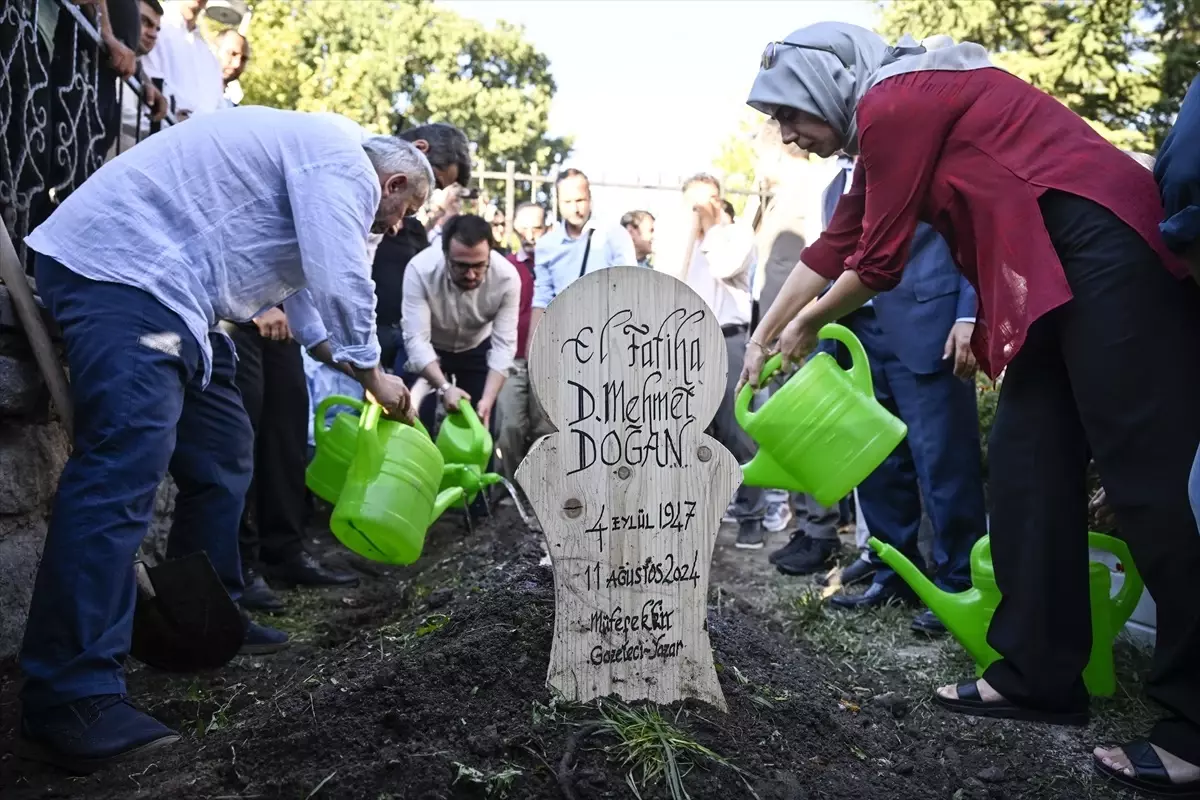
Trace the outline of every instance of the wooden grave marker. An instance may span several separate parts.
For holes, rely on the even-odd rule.
[[[581,702],[614,694],[628,701],[643,699],[665,704],[692,696],[725,711],[707,630],[707,598],[711,558],[723,514],[742,477],[734,456],[704,432],[719,407],[726,387],[727,352],[722,330],[705,302],[682,282],[663,273],[636,267],[615,267],[582,276],[551,303],[537,329],[528,354],[532,389],[559,431],[536,442],[516,473],[545,531],[555,577],[556,612],[548,684],[570,700]]]

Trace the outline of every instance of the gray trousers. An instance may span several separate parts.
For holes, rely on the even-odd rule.
[[[498,452],[499,471],[510,481],[514,480],[516,470],[531,444],[542,436],[554,432],[555,428],[543,411],[532,391],[526,359],[517,359],[509,372],[496,402],[497,425],[496,448]]]
[[[748,340],[748,330],[725,335],[728,360],[727,382],[722,400],[708,432],[733,454],[740,464],[745,464],[754,456],[756,449],[754,442],[737,422],[734,412],[735,388],[743,368],[745,351]],[[764,489],[743,484],[738,490],[734,498],[733,517],[737,520],[761,520],[765,511]]]

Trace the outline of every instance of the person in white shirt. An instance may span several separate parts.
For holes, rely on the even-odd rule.
[[[748,462],[755,452],[753,441],[738,424],[734,415],[734,391],[741,372],[744,350],[748,339],[752,308],[751,272],[756,259],[753,231],[725,220],[719,180],[710,175],[700,173],[684,183],[683,190],[685,201],[692,210],[694,227],[683,279],[708,304],[723,332],[728,354],[728,372],[724,396],[711,426],[711,434],[742,463]],[[738,489],[731,512],[739,527],[736,546],[745,549],[761,549],[765,543],[763,520],[765,504],[762,488],[743,485]]]
[[[174,100],[174,112],[177,119],[214,112],[224,106],[224,83],[221,65],[205,40],[197,26],[200,14],[207,4],[207,0],[175,0],[165,4],[157,46],[144,58],[143,65],[148,77],[164,79],[164,92]]]
[[[239,105],[242,101],[244,94],[238,81],[250,62],[251,50],[248,40],[235,28],[226,28],[215,36],[216,55],[222,70],[224,105],[231,107]]]
[[[456,215],[444,225],[441,248],[430,247],[411,258],[404,275],[402,324],[410,383],[420,376],[436,389],[448,413],[457,413],[461,400],[471,401],[484,424],[490,423],[492,410],[516,354],[521,281],[515,267],[494,248],[489,223],[478,215]],[[421,404],[420,415],[427,429],[432,430],[436,416],[432,396]]]
[[[157,489],[169,470],[179,487],[167,557],[204,551],[233,599],[238,599],[243,583],[237,536],[246,491],[251,479],[253,435],[235,383],[235,354],[228,338],[215,329],[219,320],[247,321],[282,303],[287,309],[291,334],[303,344],[355,376],[392,417],[410,417],[408,391],[401,380],[380,370],[367,233],[388,227],[423,204],[435,180],[429,164],[416,147],[391,136],[356,142],[323,116],[253,106],[200,117],[157,134],[105,166],[80,186],[25,241],[36,256],[38,291],[62,332],[75,407],[74,448],[58,484],[20,658],[23,675],[21,736],[36,757],[70,769],[90,770],[123,756],[176,741],[179,735],[128,704],[122,667],[129,650],[136,590],[131,563],[151,521]],[[247,621],[243,652],[268,653],[287,645],[287,634]]]

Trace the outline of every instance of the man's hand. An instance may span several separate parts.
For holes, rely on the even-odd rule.
[[[123,78],[132,77],[135,73],[137,65],[136,56],[133,50],[128,47],[113,35],[105,31],[102,35],[102,40],[108,52],[110,67]]]
[[[158,122],[164,118],[168,111],[168,104],[165,97],[154,84],[147,81],[144,85],[144,99],[147,105],[150,109],[150,116],[153,121]]]
[[[496,397],[485,394],[476,405],[476,413],[485,427],[490,426],[490,419],[495,403]]]
[[[447,413],[459,413],[459,405],[462,400],[471,401],[471,397],[463,390],[455,386],[448,386],[442,394],[442,401]]]
[[[722,213],[722,208],[719,200],[714,199],[707,203],[703,203],[695,206],[694,211],[696,215],[698,236],[701,238],[712,228],[720,222]]]
[[[377,370],[374,378],[369,381],[370,385],[364,384],[368,400],[381,406],[386,416],[412,425],[415,417],[410,400],[409,391],[400,377],[385,373],[381,370]]]
[[[956,377],[967,379],[973,378],[979,366],[971,348],[971,340],[974,329],[974,323],[961,321],[955,323],[950,330],[944,349],[943,361],[949,361]]]
[[[285,341],[291,337],[291,333],[285,312],[277,308],[272,308],[252,320],[262,337],[274,341]]]

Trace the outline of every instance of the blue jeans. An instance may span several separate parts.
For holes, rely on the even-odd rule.
[[[1188,490],[1189,498],[1193,514],[1196,518],[1198,528],[1200,528],[1200,450],[1198,450],[1197,455],[1193,463],[1189,478]]]
[[[212,336],[214,355],[210,385],[202,391],[203,367],[200,347],[178,316],[141,289],[83,278],[47,256],[37,256],[36,267],[39,291],[63,332],[75,414],[74,450],[61,475],[35,586],[20,661],[26,680],[21,696],[26,709],[32,711],[89,696],[125,692],[122,664],[129,650],[136,591],[132,562],[152,518],[157,488],[169,470],[179,488],[168,549],[169,558],[204,550],[232,596],[238,598],[243,584],[236,536],[252,468],[252,432],[234,382],[235,360],[232,345],[224,336]]]

